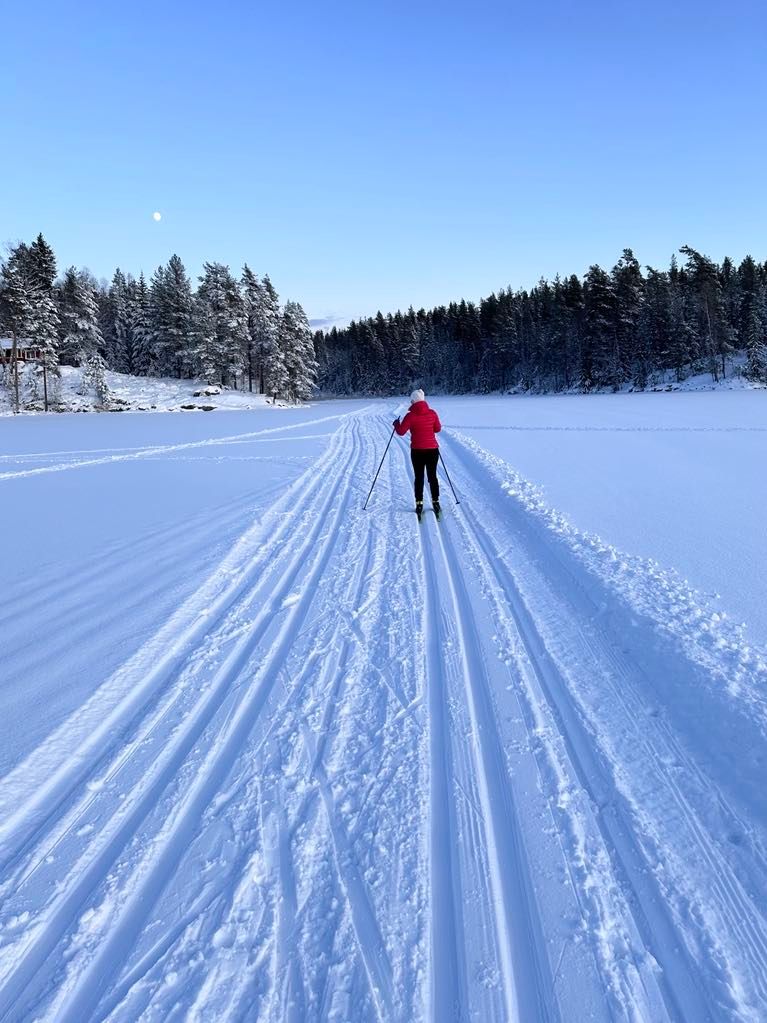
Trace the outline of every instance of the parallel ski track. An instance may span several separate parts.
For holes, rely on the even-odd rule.
[[[709,978],[699,968],[695,948],[690,948],[645,857],[645,842],[636,833],[637,823],[626,809],[584,723],[567,682],[553,658],[496,540],[475,516],[455,516],[481,568],[496,593],[500,590],[533,670],[566,746],[577,777],[601,811],[597,819],[618,876],[633,895],[634,917],[646,946],[663,969],[660,980],[669,1018],[680,1021],[714,1020],[713,1007],[718,1001],[717,992],[709,990]],[[763,918],[754,912],[754,904],[698,819],[668,765],[683,763],[685,777],[694,780],[707,797],[718,801],[737,820],[719,792],[711,792],[711,784],[663,721],[656,718],[636,735],[646,752],[646,760],[678,812],[673,819],[684,821],[701,863],[707,865],[710,884],[707,894],[713,897],[732,935],[738,933],[754,989],[763,1006],[767,1006],[767,934]],[[601,646],[590,645],[594,656],[603,658],[612,670],[600,672],[629,722],[648,721],[647,709],[640,699],[641,682],[606,634]],[[484,474],[478,471],[471,453],[458,443],[450,445],[451,467],[463,491],[487,496],[483,504],[491,505]],[[515,543],[530,543],[530,535],[521,530],[514,535]],[[557,556],[549,556],[548,567],[554,569]],[[559,566],[556,578],[567,579]],[[567,586],[559,590],[567,600]],[[541,558],[540,546],[533,557]],[[577,605],[569,613],[578,615]]]
[[[291,424],[217,438],[207,438],[197,441],[141,448],[122,453],[107,455],[103,457],[82,459],[72,462],[65,462],[16,471],[0,472],[0,482],[8,482],[15,479],[26,478],[57,472],[88,468],[101,465],[140,460],[178,452],[227,445],[234,443],[260,439],[267,435],[278,434],[328,422],[342,422],[353,413],[341,413],[343,414],[326,416]]]
[[[346,901],[348,920],[367,981],[375,1014],[382,1023],[407,1018],[394,1003],[392,969],[369,894],[352,846],[352,837],[335,802],[334,783],[324,764],[325,751],[334,729],[333,720],[345,703],[344,692],[352,699],[366,693],[365,680],[369,667],[365,642],[355,618],[374,608],[390,537],[381,530],[366,528],[366,539],[358,536],[361,520],[367,528],[369,517],[351,513],[343,524],[348,533],[338,576],[333,583],[333,594],[326,595],[325,602],[331,601],[335,612],[310,642],[312,651],[283,706],[273,715],[283,736],[300,735],[305,752],[307,773],[318,785],[277,827],[273,810],[266,814],[266,827],[272,834],[269,844],[278,851],[272,884],[286,896],[274,897],[278,919],[271,954],[273,960],[272,989],[266,1003],[256,994],[256,982],[247,973],[229,995],[228,1004],[237,1006],[232,1018],[251,1018],[304,1020],[300,1006],[305,1006],[304,982],[316,991],[324,968],[311,960],[302,965],[296,947],[299,927],[291,865],[290,836],[321,827],[323,844],[329,842],[332,852],[330,859],[302,863],[303,885],[310,890],[322,881],[313,872],[333,863],[336,876],[335,890]],[[281,787],[282,765],[278,751],[273,752],[274,764],[265,773],[258,754],[247,755],[254,774],[262,776],[261,790]],[[313,794],[318,791],[324,807],[324,820],[315,817],[313,827],[308,823]],[[205,1013],[208,991],[195,1004],[195,1013]],[[270,801],[260,798],[262,814]],[[320,723],[310,729],[308,716]],[[316,645],[323,634],[321,651]]]
[[[562,957],[552,970],[525,845],[524,801],[519,804],[490,669],[499,644],[512,655],[512,680],[567,869],[581,825],[605,855],[596,872],[569,875],[586,921],[598,928],[605,918],[591,882],[614,884],[630,939],[612,962],[594,941],[594,953],[615,1018],[670,1023],[759,1020],[759,1014],[734,1014],[725,991],[740,987],[745,1005],[767,1007],[767,923],[757,904],[761,862],[736,869],[702,816],[704,794],[735,830],[745,825],[663,717],[648,715],[640,669],[622,654],[608,624],[596,621],[586,588],[521,509],[501,517],[499,490],[472,451],[449,437],[444,447],[465,505],[438,525],[429,512],[411,527],[423,565],[421,631],[410,652],[422,656],[429,729],[421,746],[427,815],[421,852],[428,888],[429,926],[422,934],[422,961],[404,966],[384,938],[386,923],[357,858],[355,826],[344,816],[332,764],[336,714],[370,693],[370,636],[356,621],[382,598],[377,573],[402,562],[409,539],[384,535],[372,518],[354,517],[378,422],[341,416],[326,453],[293,485],[264,522],[262,546],[211,601],[190,599],[183,629],[164,631],[119,670],[138,683],[21,804],[0,807],[0,925],[31,914],[22,928],[0,928],[0,1020],[11,1023],[34,1018],[62,1023],[96,1023],[123,1009],[131,1018],[164,1005],[170,1019],[202,1019],[223,1010],[225,1019],[304,1020],[317,1011],[312,999],[331,974],[301,948],[301,932],[319,922],[320,903],[298,902],[298,885],[324,887],[341,898],[334,918],[342,948],[353,957],[350,1006],[387,1023],[413,1014],[397,987],[397,968],[421,977],[423,1014],[434,1023],[464,1023],[482,998],[488,1023],[559,1023],[576,1017],[578,1007],[559,1005],[554,991]],[[662,814],[666,848],[655,850],[653,832],[617,786],[608,736],[595,732],[552,634],[591,668],[620,735],[635,735],[652,788],[651,813]],[[219,819],[226,822],[230,851],[222,870],[164,925],[161,910],[181,864],[194,877],[194,840]],[[163,960],[197,928],[188,950],[204,948],[218,928],[232,932],[238,958],[217,957],[210,972],[196,970],[171,1000],[163,1001]],[[497,964],[497,990],[483,993],[470,973],[470,934],[481,934]],[[364,821],[367,799],[413,750],[387,748],[379,777],[363,789],[356,821]],[[381,675],[387,694],[386,728],[420,704]],[[680,855],[693,855],[706,892],[687,891],[668,821],[678,830]],[[295,790],[284,782],[283,743],[304,759],[307,785]],[[84,951],[74,942],[83,910],[97,905],[106,889],[113,904],[108,915],[92,917]],[[403,445],[378,483],[398,490],[410,469]],[[565,776],[585,797],[574,810],[558,804],[557,786]],[[266,873],[256,891],[247,878],[253,853],[263,853]],[[490,638],[474,599],[479,587],[498,634]],[[301,858],[304,842],[325,847],[325,855]],[[153,942],[132,960],[138,938],[151,932]],[[739,962],[728,961],[734,935],[739,942]],[[170,640],[161,657],[151,660],[162,636]],[[664,878],[652,858],[663,854]],[[550,732],[536,745],[542,722]],[[717,927],[731,940],[721,947]]]
[[[490,866],[491,899],[494,912],[499,961],[504,978],[506,1019],[552,1021],[560,1018],[552,997],[553,984],[526,864],[526,855],[497,724],[479,632],[472,611],[472,605],[463,576],[463,559],[458,556],[450,535],[450,528],[444,529],[430,523],[442,558],[460,642],[460,654],[466,701],[472,728],[472,750]]]
[[[173,820],[149,867],[144,865],[141,880],[123,907],[118,921],[113,921],[99,951],[57,1013],[57,1021],[71,1020],[81,1023],[95,1007],[116,964],[122,962],[149,909],[164,886],[173,862],[185,845],[200,814],[229,769],[241,743],[264,704],[290,646],[311,605],[313,588],[327,564],[335,544],[338,524],[350,500],[351,489],[342,486],[361,455],[356,425],[352,423],[350,443],[340,448],[338,464],[330,479],[325,477],[311,514],[315,523],[290,550],[288,563],[277,582],[270,581],[268,607],[259,614],[253,627],[233,647],[204,695],[157,759],[148,767],[140,785],[117,807],[110,826],[102,827],[96,839],[69,872],[72,881],[53,900],[40,927],[29,927],[27,940],[3,979],[0,991],[0,1014],[34,1002],[37,994],[42,993],[53,967],[48,958],[76,918],[77,913],[156,802],[160,793],[178,772],[270,624],[305,564],[307,571],[300,601],[292,606],[255,681],[244,688],[223,732],[216,738]],[[48,812],[55,825],[53,849],[96,800],[86,795],[66,824],[55,820],[55,806]],[[14,887],[20,895],[18,882],[34,884],[35,865],[44,862],[51,846],[42,843]],[[130,751],[119,749],[115,772],[130,756]],[[317,537],[325,531],[325,541],[316,546]],[[249,605],[256,594],[248,595]]]
[[[168,684],[177,680],[193,655],[199,656],[201,644],[224,627],[228,616],[241,605],[250,606],[261,591],[269,607],[274,603],[269,597],[270,590],[266,583],[270,573],[276,571],[284,549],[290,551],[291,538],[301,534],[301,525],[304,519],[318,520],[317,508],[325,492],[323,472],[330,468],[331,479],[340,480],[339,459],[343,457],[343,426],[320,461],[288,488],[285,496],[267,516],[262,531],[264,542],[248,566],[238,572],[211,603],[197,608],[193,596],[188,603],[191,620],[179,635],[173,621],[158,633],[159,656],[153,656],[152,644],[146,644],[149,652],[142,659],[142,651],[115,673],[115,679],[126,676],[125,695],[81,742],[64,763],[53,765],[46,781],[17,806],[0,806],[6,816],[0,820],[0,877],[5,877],[21,857],[25,848],[51,821],[55,824],[62,813],[62,803],[73,790],[106,766],[101,759],[115,748],[116,731],[125,734],[134,727],[139,729],[134,741],[142,741],[154,725],[154,717],[146,710]],[[27,768],[22,764],[18,773],[23,775]]]
[[[431,991],[430,1018],[435,1021],[469,1019],[464,918],[467,910],[462,904],[454,803],[456,780],[452,766],[459,737],[452,731],[446,701],[450,672],[445,670],[446,638],[445,621],[449,618],[456,640],[463,692],[452,694],[465,702],[472,728],[470,758],[480,798],[479,814],[489,868],[487,901],[494,923],[496,956],[502,981],[503,1021],[554,1020],[560,1018],[551,997],[552,985],[528,880],[508,776],[495,720],[480,640],[459,561],[446,531],[447,522],[437,523],[427,512],[418,526],[425,566],[426,590],[424,630],[429,639],[428,666],[431,760]]]

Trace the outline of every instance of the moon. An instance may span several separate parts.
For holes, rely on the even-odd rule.
[[[162,218],[162,214],[158,211],[154,211],[156,212],[153,212],[152,217],[155,222],[159,222]]]

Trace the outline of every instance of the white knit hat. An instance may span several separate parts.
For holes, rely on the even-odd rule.
[[[411,403],[414,403],[425,400],[425,395],[423,389],[416,389],[411,393],[410,397]]]

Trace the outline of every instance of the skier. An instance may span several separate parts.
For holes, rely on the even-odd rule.
[[[415,475],[414,487],[415,491],[416,512],[420,522],[423,509],[424,471],[428,476],[433,508],[438,519],[441,513],[439,501],[439,484],[437,476],[437,466],[439,458],[439,447],[435,434],[441,431],[441,425],[438,414],[427,404],[423,390],[415,389],[410,396],[411,406],[401,422],[398,417],[392,424],[399,437],[411,431],[411,459]]]

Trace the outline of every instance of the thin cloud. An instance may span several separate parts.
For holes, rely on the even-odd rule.
[[[311,327],[324,330],[328,329],[335,325],[346,324],[347,318],[341,316],[329,315],[325,317],[310,319],[309,322]]]

